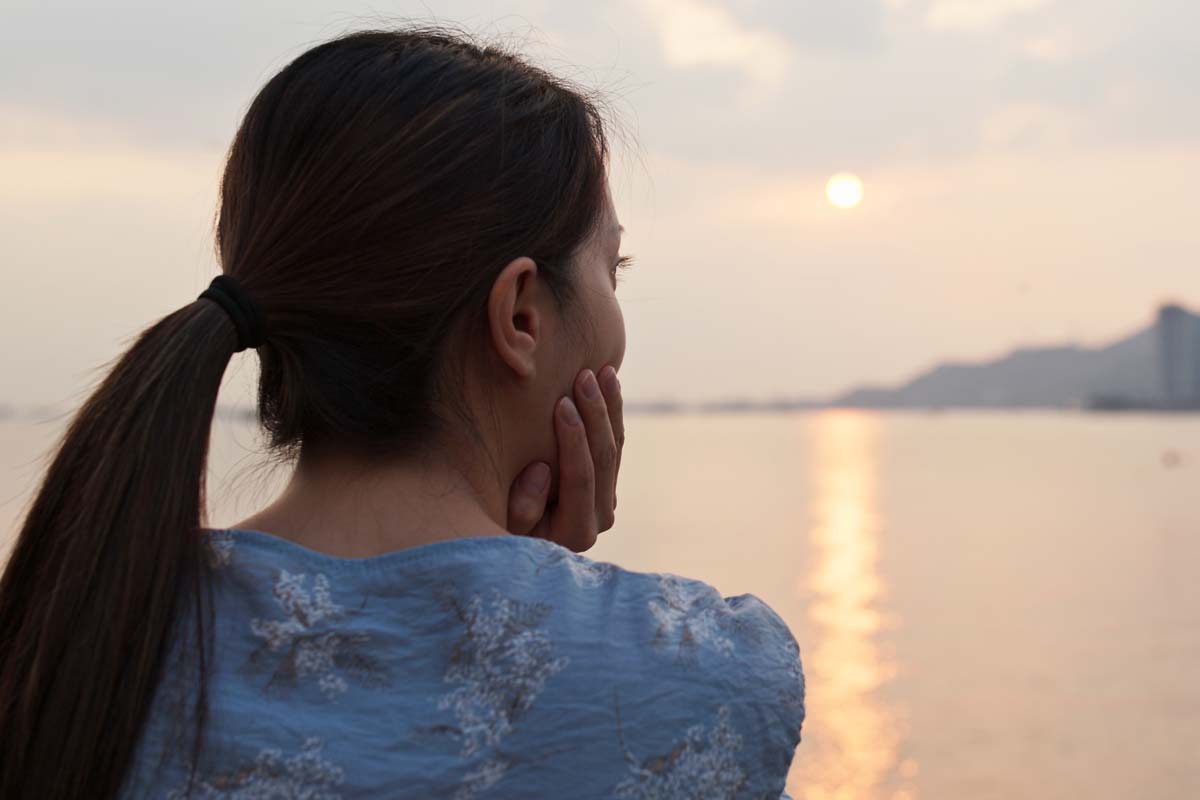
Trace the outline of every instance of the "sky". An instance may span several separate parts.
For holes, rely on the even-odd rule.
[[[310,46],[344,31],[412,22],[445,22],[517,47],[529,60],[605,94],[613,123],[612,189],[632,266],[618,289],[628,332],[622,383],[629,401],[831,396],[855,385],[898,383],[940,362],[990,359],[1025,345],[1105,344],[1148,324],[1164,300],[1200,307],[1200,5],[1179,0],[617,0],[602,2],[339,2],[71,3],[5,1],[0,38],[0,276],[0,403],[75,405],[139,330],[192,300],[218,271],[211,236],[222,160],[242,113],[265,80]],[[825,199],[825,181],[843,170],[858,174],[866,190],[854,209],[836,209]],[[254,376],[250,352],[234,356],[239,381]]]

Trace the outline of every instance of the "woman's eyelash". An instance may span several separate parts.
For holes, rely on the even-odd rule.
[[[633,266],[634,260],[633,254],[619,257],[613,268],[614,275],[623,270],[629,269]]]

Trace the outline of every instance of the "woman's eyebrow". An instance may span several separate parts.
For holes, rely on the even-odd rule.
[[[615,224],[611,229],[616,235],[613,245],[616,251],[619,251],[621,240],[620,234],[626,229],[622,224]]]

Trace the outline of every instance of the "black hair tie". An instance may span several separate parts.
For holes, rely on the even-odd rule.
[[[207,298],[213,300],[224,309],[233,321],[237,330],[238,344],[235,352],[260,346],[265,339],[266,319],[261,307],[252,299],[238,281],[232,275],[220,274],[213,279],[208,288],[201,293],[197,299]]]

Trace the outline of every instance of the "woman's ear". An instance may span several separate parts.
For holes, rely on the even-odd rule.
[[[522,256],[509,262],[497,277],[489,294],[487,307],[488,315],[488,326],[493,346],[502,361],[522,378],[529,378],[535,373],[537,347],[541,342],[541,309],[538,303],[540,285],[536,263],[530,257]]]

